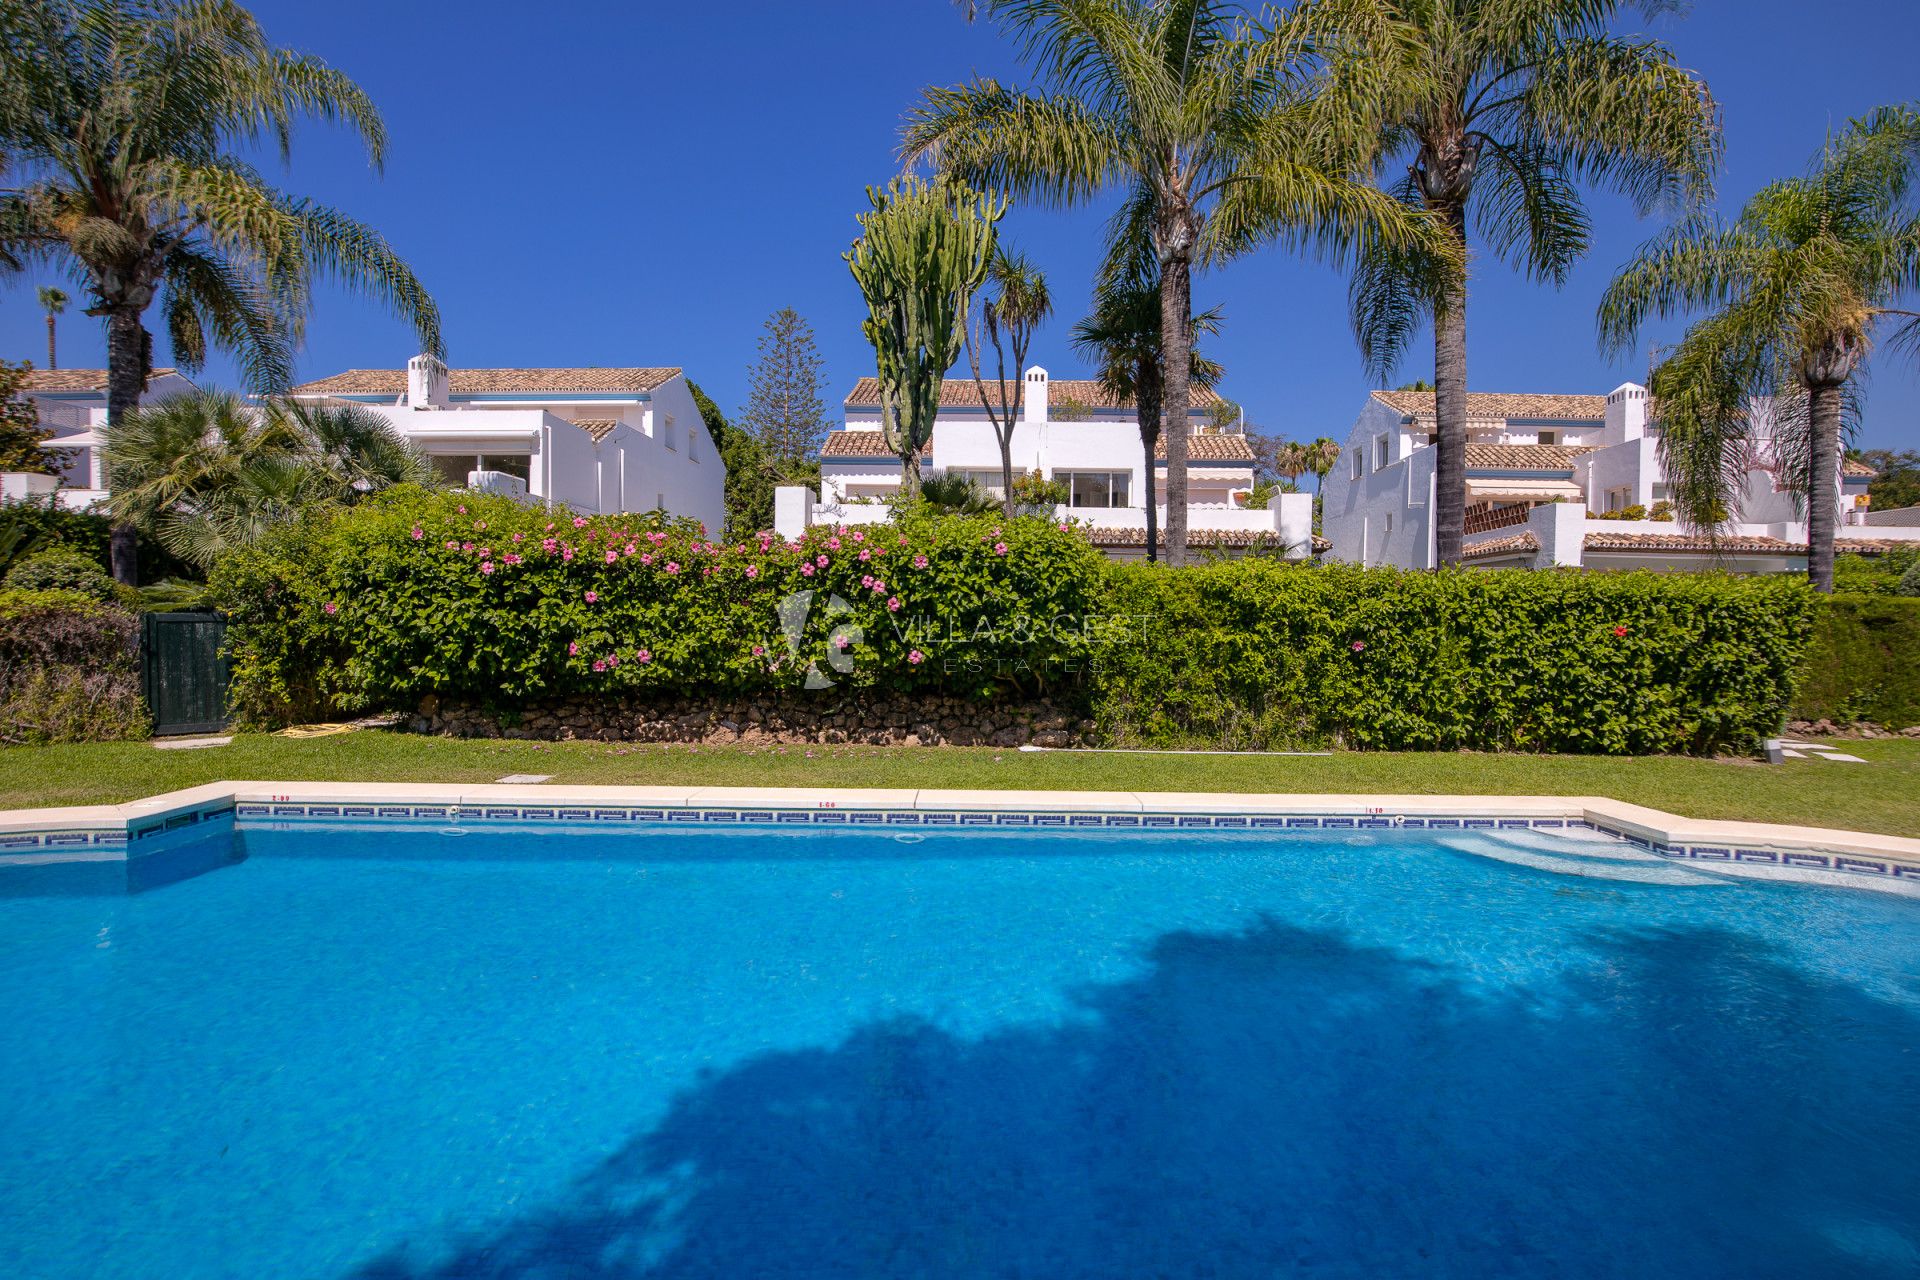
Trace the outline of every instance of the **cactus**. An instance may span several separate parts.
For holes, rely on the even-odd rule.
[[[925,181],[911,175],[867,192],[874,209],[858,218],[863,232],[844,257],[864,295],[870,312],[861,329],[875,349],[885,443],[902,461],[902,495],[911,498],[919,495],[919,457],[930,441],[944,377],[961,352],[971,296],[983,283],[996,247],[995,225],[1007,208],[1005,201],[947,180]]]

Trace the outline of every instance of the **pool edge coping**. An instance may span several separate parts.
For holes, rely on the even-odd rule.
[[[64,843],[129,847],[134,834],[246,805],[403,805],[451,808],[632,809],[698,814],[753,812],[946,813],[1008,815],[1168,815],[1175,818],[1303,816],[1364,819],[1369,826],[1397,825],[1400,819],[1574,820],[1661,851],[1684,851],[1688,857],[1736,859],[1739,852],[1883,859],[1902,865],[1895,874],[1920,876],[1920,839],[1845,830],[1686,817],[1606,797],[1275,793],[611,786],[591,785],[222,781],[112,805],[0,810],[0,862],[63,856],[8,853],[30,845],[49,848],[45,836],[70,837]]]

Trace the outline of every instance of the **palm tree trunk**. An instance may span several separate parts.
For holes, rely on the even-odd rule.
[[[138,312],[124,307],[110,312],[108,319],[108,364],[107,411],[109,432],[137,406],[144,391],[147,377],[145,337]],[[134,528],[123,520],[115,520],[110,530],[110,555],[114,580],[130,586],[138,585],[137,538]],[[106,479],[110,491],[112,483],[110,474]]]
[[[1809,411],[1811,428],[1808,505],[1808,577],[1815,591],[1832,593],[1837,517],[1837,496],[1842,408],[1841,385],[1827,383],[1809,386]]]
[[[1437,564],[1442,566],[1457,565],[1462,559],[1466,497],[1464,457],[1467,443],[1467,413],[1466,292],[1464,279],[1449,283],[1434,308],[1434,322],[1437,453],[1433,518]],[[1437,209],[1464,253],[1464,224],[1460,209]]]
[[[1144,456],[1144,485],[1146,552],[1148,563],[1155,563],[1158,558],[1157,480],[1156,448],[1161,432],[1157,425],[1161,415],[1161,402],[1149,390],[1149,379],[1158,376],[1145,368],[1136,370],[1136,409]]]
[[[1014,422],[1010,419],[1004,431],[999,430],[996,422],[996,434],[999,438],[1003,487],[1003,511],[1005,518],[1011,520],[1015,515],[1014,499],[1012,491],[1013,473],[1011,458],[1011,439]]]
[[[56,333],[56,323],[55,316],[50,312],[46,315],[47,337],[47,370],[57,370]]]
[[[1163,387],[1162,436],[1167,452],[1168,473],[1166,495],[1168,510],[1165,533],[1167,562],[1176,569],[1187,564],[1188,518],[1188,478],[1187,473],[1191,359],[1191,266],[1185,255],[1175,255],[1163,265],[1161,281],[1161,336]]]

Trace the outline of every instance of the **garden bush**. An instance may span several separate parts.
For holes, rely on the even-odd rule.
[[[88,594],[68,590],[0,590],[0,741],[13,745],[124,739],[146,736],[149,725],[140,689],[137,653],[137,619],[132,612]]]
[[[1702,752],[1752,746],[1780,725],[1807,640],[1814,597],[1798,580],[1723,576],[1509,571],[1413,572],[1345,566],[1305,567],[1252,558],[1173,573],[1145,566],[1115,566],[1114,607],[1139,622],[1130,642],[1102,652],[1092,708],[1104,736],[1119,743],[1277,748],[1341,744],[1359,748],[1524,750],[1596,753]]]
[[[1749,747],[1780,726],[1807,643],[1816,599],[1798,579],[1525,571],[1425,573],[1305,566],[1257,557],[1177,571],[1104,561],[1079,532],[1044,519],[903,515],[895,525],[813,530],[798,545],[763,536],[717,545],[697,529],[633,516],[577,519],[499,499],[400,492],[358,509],[288,529],[223,564],[212,582],[213,601],[229,614],[236,713],[252,724],[415,705],[427,694],[508,712],[538,700],[587,695],[750,695],[832,685],[842,691],[1047,695],[1087,710],[1115,743],[1273,748],[1341,743],[1360,748],[1549,750],[1604,753],[1697,752]]]
[[[1864,720],[1895,729],[1920,724],[1920,599],[1864,595],[1835,595],[1827,600],[1816,621],[1802,679],[1792,710],[1793,718],[1848,723]]]
[[[119,589],[110,574],[90,555],[70,546],[56,545],[35,552],[16,563],[6,574],[4,582],[8,589],[22,591],[60,591],[77,593],[102,602],[118,601]]]
[[[408,708],[428,694],[507,710],[537,699],[586,694],[782,691],[830,682],[842,690],[1042,693],[1074,672],[1088,645],[1073,623],[1093,611],[1106,566],[1081,535],[1040,518],[903,516],[895,525],[812,530],[796,545],[765,536],[717,544],[696,527],[640,516],[578,518],[497,498],[397,490],[357,509],[293,525],[223,562],[210,583],[210,600],[229,615],[235,715],[256,725],[371,708]]]
[[[1834,588],[1837,593],[1859,595],[1911,595],[1920,593],[1920,544],[1897,547],[1882,554],[1872,555],[1846,554],[1836,555],[1834,562]]]

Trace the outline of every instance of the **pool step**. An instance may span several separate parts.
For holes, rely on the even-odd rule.
[[[1442,836],[1439,843],[1454,851],[1553,873],[1626,882],[1694,886],[1726,884],[1720,877],[1703,874],[1617,842],[1576,841],[1516,832],[1481,832],[1471,836]]]

